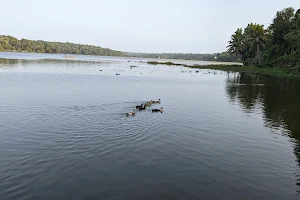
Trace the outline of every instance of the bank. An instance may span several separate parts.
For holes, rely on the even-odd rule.
[[[237,72],[244,72],[250,74],[259,74],[282,78],[287,78],[300,79],[300,68],[296,69],[291,67],[284,67],[286,68],[280,67],[259,67],[253,66],[233,65],[218,64],[212,65],[211,64],[207,65],[190,65],[177,63],[169,62],[163,62],[149,61],[148,64],[154,65],[158,65],[179,66],[183,66],[188,68],[203,69],[220,70],[224,71]]]

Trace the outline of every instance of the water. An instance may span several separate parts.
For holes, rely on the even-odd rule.
[[[0,60],[0,200],[65,199],[226,199],[234,200],[246,199],[299,199],[299,179],[300,95],[300,84],[296,81],[290,81],[262,76],[253,76],[201,69],[199,74],[195,70],[176,66],[152,66],[145,63],[147,59],[96,57],[83,57],[66,60],[57,55],[10,53],[0,53],[0,57],[11,58]],[[131,111],[135,106],[145,101],[162,98],[161,104],[151,106],[155,108],[164,107],[164,113],[153,113],[149,110],[138,112],[135,117],[126,117],[125,113]],[[131,65],[138,66],[131,69]]]

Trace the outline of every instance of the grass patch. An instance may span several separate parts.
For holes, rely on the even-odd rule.
[[[173,66],[171,65],[178,66],[183,66],[185,65],[171,62],[162,62],[152,61],[148,61],[147,64],[154,65],[166,65]]]
[[[286,78],[295,78],[300,79],[300,75],[299,71],[292,70],[288,68],[274,67],[259,67],[251,66],[231,65],[210,65],[202,66],[198,65],[188,66],[186,65],[185,67],[200,69],[208,69],[225,71],[234,72],[244,72],[250,74],[258,74],[267,75],[275,77]]]
[[[289,68],[277,67],[258,67],[252,66],[232,65],[192,65],[180,64],[169,62],[163,62],[149,61],[148,64],[155,65],[166,65],[183,66],[188,68],[199,69],[206,69],[217,70],[233,72],[244,72],[250,74],[258,74],[267,75],[275,77],[286,78],[293,78],[300,79],[300,71],[298,70],[293,70]]]

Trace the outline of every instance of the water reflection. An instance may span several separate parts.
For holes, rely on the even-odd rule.
[[[21,64],[25,66],[27,65],[42,64],[49,64],[54,65],[52,64],[67,65],[72,65],[77,64],[75,65],[82,64],[89,64],[93,65],[94,64],[105,63],[107,62],[99,61],[87,61],[69,60],[63,60],[45,59],[32,60],[18,59],[12,59],[0,58],[0,67],[14,67],[18,64]],[[106,63],[110,63],[112,62],[108,62]]]
[[[297,158],[298,164],[300,167],[300,108],[299,104],[300,100],[300,82],[297,80],[285,79],[281,79],[268,76],[256,75],[248,75],[244,73],[228,73],[228,76],[226,86],[226,92],[228,97],[232,103],[236,103],[241,107],[244,112],[250,113],[259,110],[263,115],[265,126],[271,128],[273,132],[283,134],[289,136],[294,143],[294,153]],[[300,185],[300,178],[299,176],[297,185]]]
[[[13,67],[17,67],[18,62],[20,62],[19,60],[13,59],[6,59],[0,58],[0,68]]]

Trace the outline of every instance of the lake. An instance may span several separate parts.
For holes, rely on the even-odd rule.
[[[191,199],[216,200],[220,199],[241,200],[279,200],[300,199],[299,139],[300,135],[300,83],[295,80],[280,79],[264,76],[208,70],[191,69],[178,66],[148,65],[146,59],[90,56],[77,56],[65,60],[62,55],[19,53],[0,53],[0,123],[0,200],[32,200],[130,199]],[[136,116],[126,117],[125,113],[132,111],[138,105],[146,101],[161,99],[161,104],[155,104],[146,110],[137,112]],[[152,113],[151,108],[164,108],[164,113]]]

